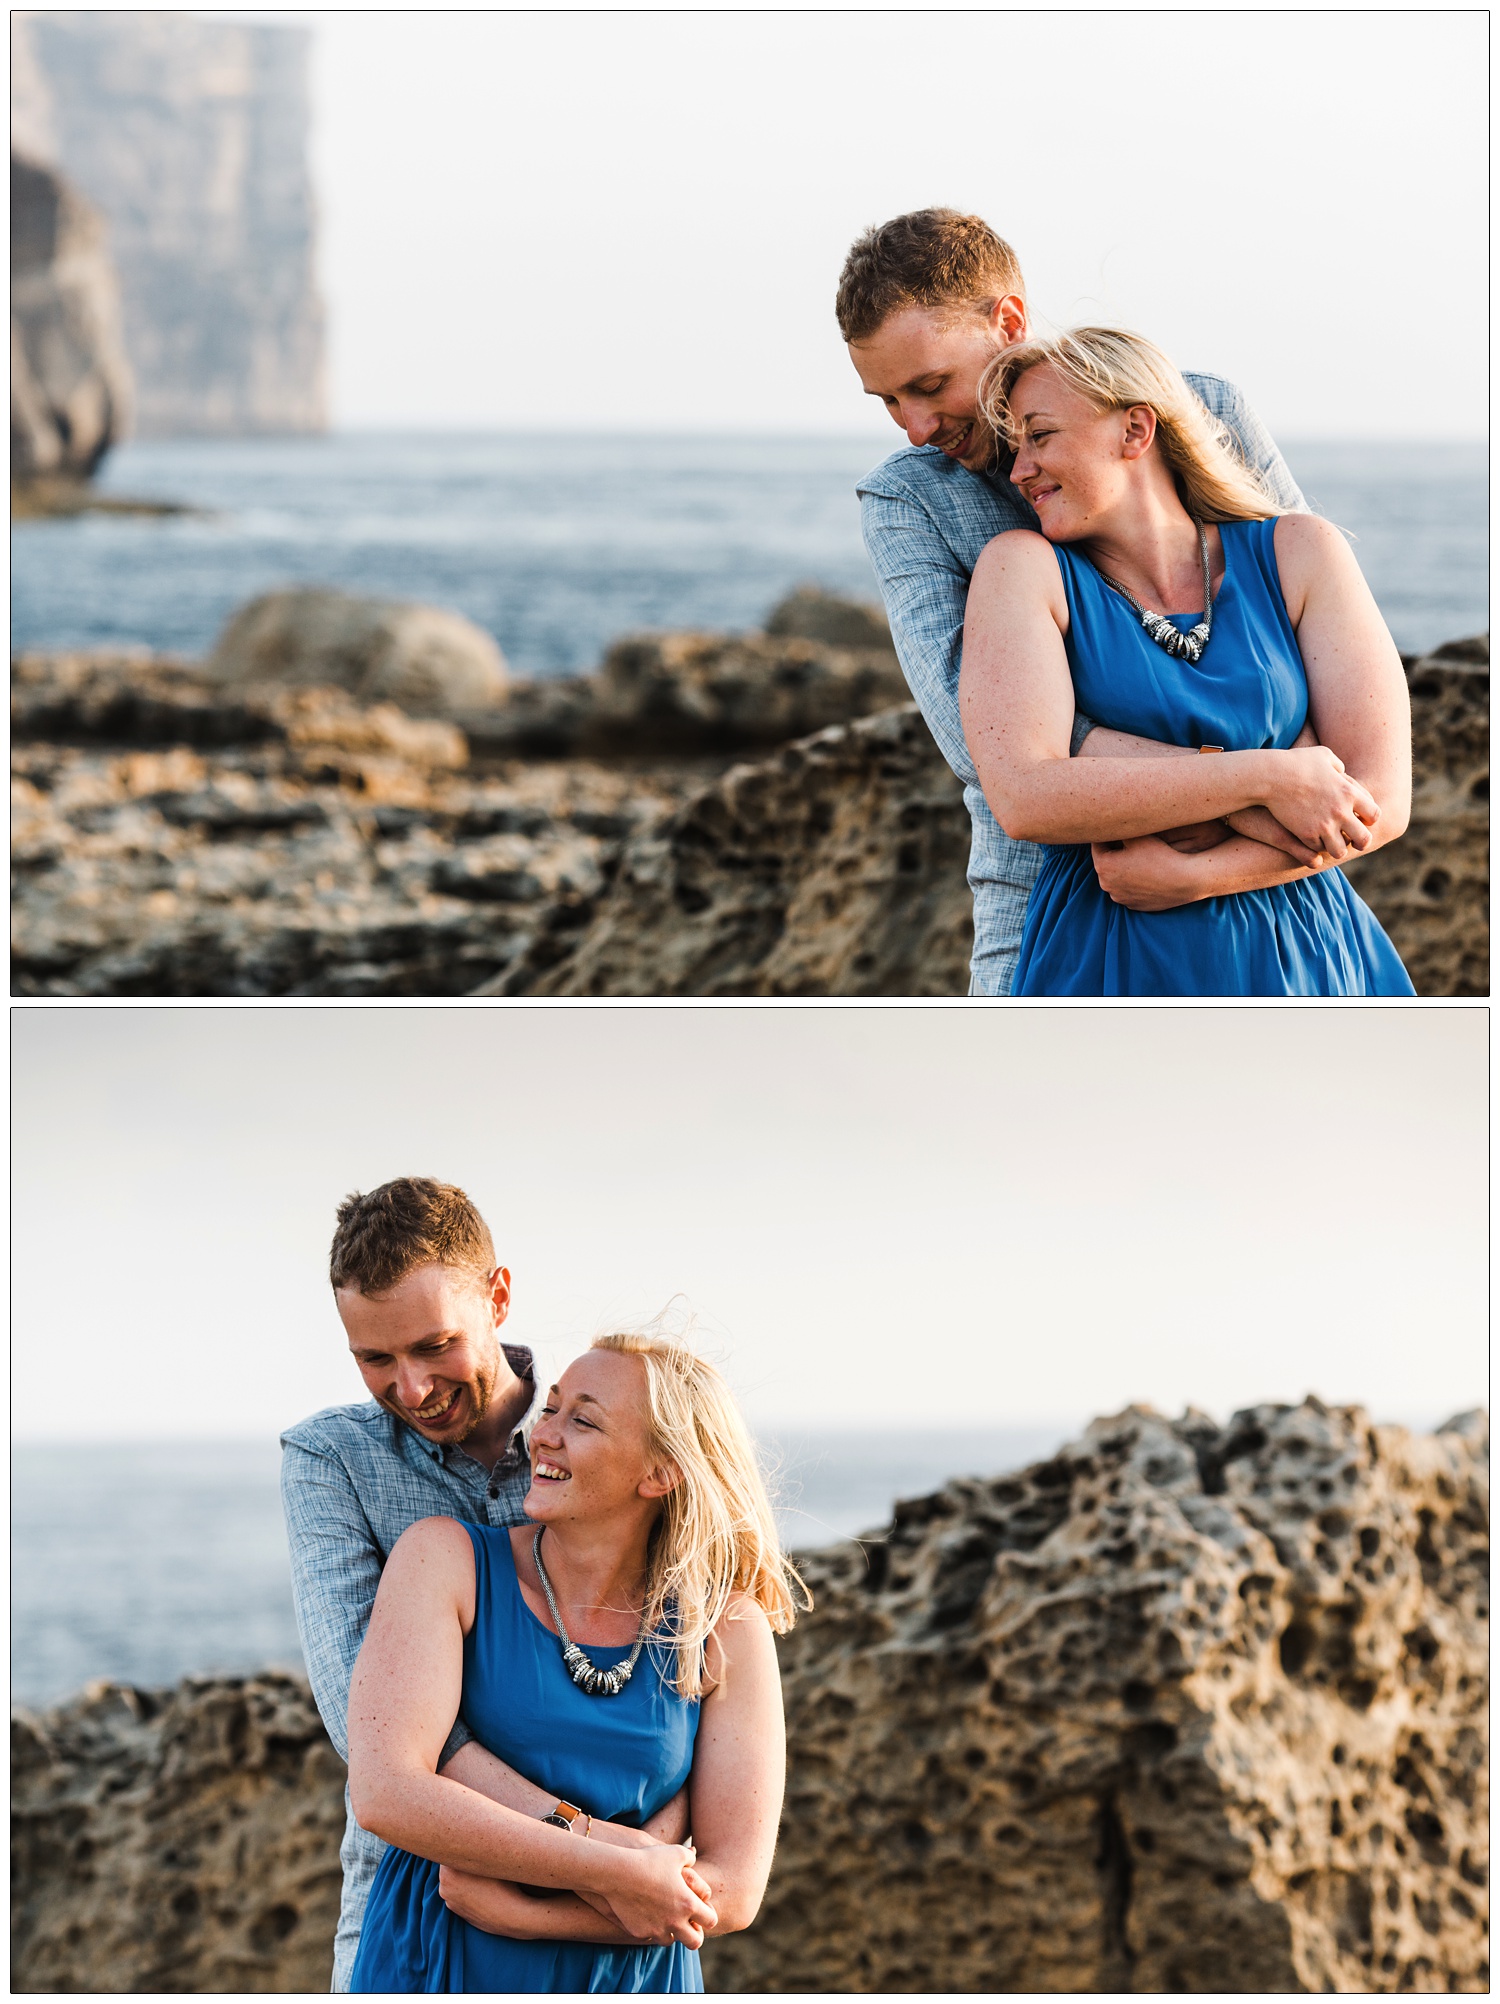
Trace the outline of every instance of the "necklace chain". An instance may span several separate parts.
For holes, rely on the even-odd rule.
[[[567,1634],[547,1572],[541,1558],[540,1546],[545,1526],[538,1528],[533,1544],[532,1555],[545,1598],[563,1646],[563,1659],[574,1682],[588,1695],[618,1695],[632,1676],[646,1639],[647,1629],[646,1609],[642,1610],[641,1628],[629,1657],[626,1661],[607,1670],[597,1666]]]
[[[1098,576],[1133,607],[1147,633],[1172,656],[1197,663],[1206,647],[1211,633],[1213,609],[1208,541],[1204,524],[1194,518],[1198,534],[1202,566],[1205,610],[1203,619],[1186,635],[1174,626],[1166,615],[1146,609],[1124,586],[1093,564]]]

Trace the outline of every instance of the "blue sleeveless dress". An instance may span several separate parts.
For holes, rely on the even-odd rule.
[[[1113,903],[1099,887],[1088,845],[1046,845],[1041,872],[1030,896],[1013,993],[1024,995],[1259,996],[1409,996],[1415,992],[1396,951],[1372,913],[1336,867],[1284,885],[1208,899],[1159,913],[1135,912]],[[1197,665],[1171,656],[1145,633],[1132,609],[1079,553],[1054,545],[1070,609],[1066,646],[1078,710],[1103,726],[1160,742],[1238,750],[1290,748],[1307,720],[1306,676],[1278,578],[1273,519],[1220,525],[1226,570],[1214,603],[1212,638]],[[1202,615],[1171,616],[1185,633]]]
[[[688,1778],[699,1719],[699,1703],[682,1700],[660,1673],[672,1660],[647,1647],[630,1682],[614,1697],[589,1697],[574,1685],[563,1663],[559,1640],[528,1608],[520,1591],[508,1529],[464,1524],[475,1549],[476,1617],[464,1648],[462,1716],[478,1742],[538,1785],[604,1819],[640,1826],[666,1804]],[[382,1856],[368,1900],[350,1987],[356,1993],[702,1992],[699,1955],[681,1945],[607,1948],[559,1941],[518,1941],[489,1934],[451,1914],[438,1895],[438,1866],[394,1847]],[[625,1658],[630,1650],[589,1647],[590,1658],[607,1669]]]

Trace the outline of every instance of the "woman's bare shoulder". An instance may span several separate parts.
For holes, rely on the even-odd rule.
[[[1004,573],[1024,577],[1058,576],[1059,570],[1053,546],[1038,531],[1026,528],[1004,530],[986,544],[976,563],[974,575],[977,579],[982,569],[990,576]]]
[[[1347,561],[1350,553],[1343,534],[1334,523],[1323,517],[1309,513],[1291,511],[1276,518],[1274,544],[1278,563],[1291,562],[1315,567],[1331,560],[1336,562]]]
[[[467,1528],[455,1518],[435,1516],[414,1522],[397,1540],[387,1561],[387,1571],[398,1563],[403,1574],[436,1567],[445,1572],[450,1569],[472,1576],[474,1564],[472,1543]]]

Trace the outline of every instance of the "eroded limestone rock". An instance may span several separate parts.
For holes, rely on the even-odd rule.
[[[11,158],[11,472],[16,483],[84,483],[128,425],[133,385],[121,337],[119,292],[100,217],[57,172],[12,153]]]
[[[1489,640],[1483,635],[1449,644],[1406,664],[1412,704],[1414,790],[1411,822],[1404,838],[1349,868],[1351,881],[1381,918],[1421,995],[1489,995]]]
[[[738,765],[625,850],[610,895],[571,951],[546,967],[535,953],[503,978],[496,992],[571,995],[936,995],[964,993],[973,932],[966,873],[970,823],[959,788],[912,704],[798,741],[754,765]]]
[[[1483,1991],[1486,1969],[1487,1428],[1475,1414],[1425,1438],[1314,1401],[1242,1411],[1224,1429],[1193,1411],[1174,1423],[1140,1407],[1094,1423],[1078,1443],[1014,1477],[951,1483],[937,1495],[898,1505],[889,1531],[805,1559],[817,1606],[780,1645],[790,1743],[789,1792],[764,1911],[751,1930],[705,1948],[709,1989],[781,1992]]]
[[[13,1848],[12,1985],[20,1993],[308,1993],[328,1990],[341,1882],[337,1851],[344,1823],[344,1773],[302,1680],[270,1673],[250,1678],[188,1680],[169,1693],[98,1684],[75,1703],[41,1715],[18,1709],[12,1723]]]
[[[265,687],[227,691],[180,666],[82,658],[18,661],[13,702],[13,986],[25,994],[465,995],[527,956],[539,936],[555,941],[587,923],[626,838],[658,818],[702,777],[696,770],[621,774],[583,761],[468,771],[465,736],[450,722],[412,719],[390,703],[364,707],[340,691]]]

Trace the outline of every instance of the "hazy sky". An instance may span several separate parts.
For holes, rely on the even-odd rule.
[[[641,1318],[684,1293],[759,1424],[976,1426],[1083,1420],[1135,1400],[1216,1413],[1263,1399],[1363,1401],[1379,1416],[1431,1423],[1486,1398],[1486,1011],[1476,1008],[954,1010],[950,1008],[527,1007],[13,1008],[15,1417],[22,1435],[71,1439],[274,1433],[320,1406],[361,1396],[325,1279],[336,1202],[397,1174],[430,1174],[465,1185],[486,1215],[515,1281],[511,1331],[553,1371],[608,1322]]]
[[[1485,428],[1487,19],[1483,11],[361,13],[291,16],[314,23],[315,155],[337,421],[349,424],[860,430],[893,440],[888,419],[861,395],[831,317],[832,290],[848,242],[867,224],[933,202],[981,211],[1020,251],[1037,313],[1059,325],[1105,317],[1151,333],[1183,364],[1232,376],[1282,436],[1479,437]]]

